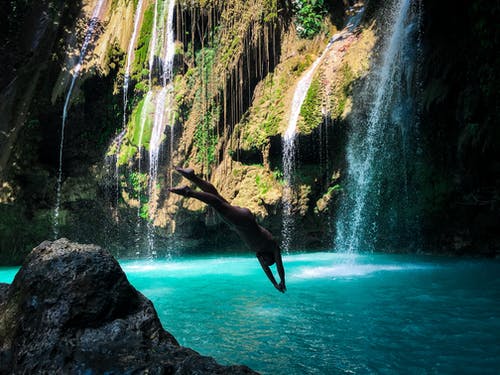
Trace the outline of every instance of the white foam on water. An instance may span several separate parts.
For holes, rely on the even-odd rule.
[[[291,274],[291,278],[306,279],[337,278],[366,276],[378,272],[389,272],[415,270],[424,270],[434,268],[434,266],[411,264],[394,265],[390,264],[337,264],[339,265],[311,267],[301,267],[296,271]]]
[[[283,261],[287,263],[304,262],[332,261],[340,262],[351,261],[353,262],[360,258],[360,255],[354,253],[350,254],[351,253],[326,252],[317,252],[315,253],[309,253],[286,255],[283,256]]]

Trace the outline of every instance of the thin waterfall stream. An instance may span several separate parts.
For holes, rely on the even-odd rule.
[[[283,176],[285,183],[283,195],[282,234],[282,248],[288,252],[291,243],[294,221],[292,210],[293,184],[293,177],[296,155],[296,145],[297,125],[302,107],[313,78],[315,72],[327,53],[335,42],[345,38],[351,34],[359,24],[365,8],[361,7],[349,18],[344,29],[333,35],[323,52],[313,63],[298,82],[293,96],[290,115],[287,128],[282,139],[282,146],[283,150],[282,154]]]
[[[65,100],[63,109],[59,153],[59,165],[57,181],[56,206],[54,210],[53,227],[53,232],[55,240],[59,235],[59,220],[61,200],[63,165],[63,154],[65,130],[68,110],[70,105],[71,96],[77,79],[81,71],[87,52],[90,43],[94,34],[97,25],[99,21],[100,14],[105,1],[106,0],[99,0],[93,11],[82,46],[77,64],[73,69],[71,81]]]
[[[110,148],[114,149],[113,155],[106,155],[105,163],[110,170],[114,163],[113,174],[115,185],[116,198],[115,207],[115,216],[118,220],[118,208],[120,196],[120,166],[119,155],[121,147],[127,133],[127,116],[128,92],[130,81],[130,72],[134,58],[134,50],[140,26],[140,22],[142,15],[143,0],[139,0],[134,15],[134,24],[132,34],[127,49],[123,87],[123,110],[122,129],[115,137],[112,141]]]
[[[149,219],[147,227],[148,251],[151,256],[155,254],[154,232],[152,222],[155,216],[157,207],[157,190],[156,186],[158,173],[160,154],[164,135],[167,124],[172,127],[171,138],[170,142],[173,142],[172,106],[173,94],[173,86],[171,82],[173,77],[173,70],[175,51],[174,24],[173,26],[174,16],[175,0],[169,0],[166,12],[166,21],[164,39],[162,69],[160,80],[161,84],[161,88],[157,95],[154,114],[154,118],[149,147],[149,178],[148,183]],[[169,149],[171,152],[172,146]]]

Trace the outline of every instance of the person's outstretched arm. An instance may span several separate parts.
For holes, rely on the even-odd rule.
[[[264,260],[258,254],[257,257],[262,268],[269,279],[276,289],[283,293],[284,293],[284,290],[282,290],[276,281],[276,280],[273,274],[268,265],[266,265]]]

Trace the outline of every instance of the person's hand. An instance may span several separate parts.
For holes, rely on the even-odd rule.
[[[286,289],[286,287],[284,283],[282,282],[281,281],[279,285],[275,285],[275,288],[282,293],[285,293]]]

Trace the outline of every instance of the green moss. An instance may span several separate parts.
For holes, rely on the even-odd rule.
[[[142,144],[141,146],[149,150],[149,141],[150,141],[153,124],[153,120],[149,113],[154,110],[152,103],[148,100],[148,96],[147,96],[141,100],[132,115],[131,123],[128,127],[132,126],[132,130],[130,140],[131,144],[138,148],[141,140],[141,129],[143,130],[142,135]]]
[[[152,26],[154,19],[154,4],[151,4],[149,8],[144,12],[143,20],[136,47],[135,51],[133,64],[132,69],[132,77],[137,81],[148,78],[149,72],[146,68],[146,64],[148,60]]]
[[[118,158],[118,165],[123,165],[127,164],[130,159],[131,161],[137,152],[137,147],[131,144],[127,141],[128,142],[124,142],[121,146],[120,151]]]
[[[199,117],[194,134],[194,143],[196,150],[195,160],[207,169],[208,174],[216,159],[215,151],[218,140],[217,129],[221,111],[220,106],[209,93],[209,82],[214,64],[216,53],[215,49],[206,47],[196,53],[196,66],[195,71],[191,73],[200,83],[196,90],[194,102],[195,108],[193,109]]]
[[[322,114],[321,109],[322,101],[320,87],[320,83],[318,78],[314,78],[311,83],[305,99],[302,105],[300,113],[301,119],[298,124],[298,128],[301,133],[309,134],[321,123],[322,119]]]
[[[139,193],[143,192],[147,191],[148,185],[148,173],[133,172],[128,175],[128,186],[130,186],[131,196],[132,198],[137,199],[139,198],[139,194],[141,195],[141,203],[148,203],[147,196]]]
[[[254,103],[249,116],[242,120],[243,127],[242,134],[243,146],[246,148],[260,148],[267,143],[269,137],[279,134],[281,125],[285,112],[284,95],[288,82],[285,76],[278,77],[277,75],[271,73],[264,79],[262,91],[259,94],[258,98]]]
[[[298,77],[299,76],[312,64],[313,60],[313,58],[310,54],[306,54],[306,55],[297,60],[292,66],[291,70],[294,75]]]
[[[347,64],[343,64],[340,70],[340,81],[335,87],[334,92],[332,96],[332,108],[331,112],[332,118],[340,118],[344,112],[348,99],[352,92],[353,83],[356,77],[350,66]]]
[[[139,215],[142,219],[147,220],[149,220],[149,205],[150,204],[146,203],[142,205],[141,204]]]
[[[120,148],[120,153],[118,159],[118,164],[123,165],[129,162],[138,152],[140,143],[143,148],[149,151],[149,143],[153,126],[153,120],[150,114],[154,109],[153,104],[148,100],[149,96],[146,96],[139,101],[132,113],[128,126],[127,134]],[[107,154],[113,154],[112,149]],[[141,138],[141,129],[143,130],[142,135],[142,141]]]
[[[260,175],[256,175],[255,178],[255,182],[258,188],[259,192],[260,195],[264,195],[268,192],[271,187],[266,179],[262,178]]]

